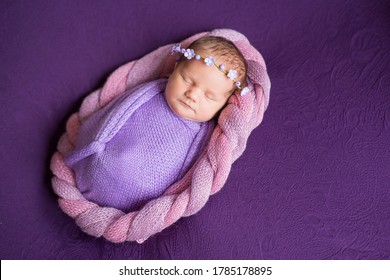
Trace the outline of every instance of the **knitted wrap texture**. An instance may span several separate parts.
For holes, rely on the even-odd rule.
[[[105,106],[117,96],[139,84],[161,78],[171,74],[174,68],[175,58],[170,55],[172,44],[161,47],[138,60],[131,61],[115,70],[109,77],[103,87],[89,94],[84,100],[79,111],[71,115],[66,124],[66,131],[61,137],[57,146],[57,150],[52,157],[50,167],[54,175],[52,179],[52,186],[54,191],[59,197],[59,205],[66,214],[75,219],[78,226],[86,233],[96,237],[103,237],[114,243],[129,241],[143,242],[151,236],[161,231],[183,217],[195,214],[203,207],[211,195],[219,191],[227,180],[232,164],[244,151],[250,133],[261,123],[266,109],[269,103],[270,83],[264,60],[260,54],[249,42],[245,36],[236,31],[228,29],[217,29],[210,32],[205,32],[194,35],[181,42],[183,47],[188,47],[190,43],[199,38],[208,35],[224,37],[234,42],[236,46],[240,49],[248,63],[248,77],[247,82],[250,90],[248,94],[241,97],[238,90],[229,98],[228,103],[221,113],[208,145],[193,165],[181,180],[177,181],[165,191],[163,195],[150,201],[138,211],[126,213],[118,209],[107,207],[102,207],[85,199],[77,187],[73,170],[66,165],[63,156],[74,149],[80,126],[89,115]]]
[[[184,175],[198,157],[198,152],[203,150],[214,128],[214,120],[209,122],[196,122],[182,118],[173,112],[166,101],[164,94],[167,82],[165,78],[145,83],[125,92],[86,119],[82,124],[80,128],[75,148],[70,154],[65,156],[65,163],[72,168],[75,174],[77,187],[86,199],[101,206],[112,207],[126,212],[139,210],[143,204],[162,195],[165,190]]]

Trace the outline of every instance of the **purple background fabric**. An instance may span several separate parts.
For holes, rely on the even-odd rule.
[[[0,259],[390,259],[390,99],[390,5],[389,1],[352,0],[348,1],[224,1],[197,1],[185,3],[176,1],[30,1],[0,1],[0,127],[1,131],[0,160]],[[264,56],[272,84],[270,105],[262,123],[252,134],[242,157],[234,165],[225,187],[210,199],[204,208],[196,215],[182,219],[172,226],[141,244],[133,243],[115,244],[86,235],[77,226],[74,221],[60,210],[50,184],[49,162],[59,138],[65,128],[65,121],[79,106],[86,94],[101,86],[112,71],[128,61],[139,58],[162,45],[178,41],[193,34],[217,28],[231,28],[243,33]]]

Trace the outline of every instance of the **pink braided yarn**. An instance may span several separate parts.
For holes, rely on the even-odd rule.
[[[103,237],[112,242],[136,241],[140,243],[174,223],[181,217],[193,215],[203,207],[211,195],[219,191],[227,180],[232,164],[245,150],[247,140],[252,130],[260,124],[269,101],[270,83],[263,58],[257,50],[251,46],[245,36],[233,30],[225,29],[218,29],[208,33],[199,33],[183,41],[182,45],[187,46],[197,38],[207,35],[222,36],[234,42],[244,55],[248,63],[248,82],[251,90],[244,98],[237,93],[230,98],[227,105],[221,114],[217,125],[214,130],[208,146],[192,167],[183,178],[168,188],[163,195],[149,202],[139,211],[125,213],[117,209],[106,207],[101,207],[85,199],[78,189],[76,185],[73,171],[64,163],[63,156],[74,148],[80,125],[86,117],[103,107],[118,95],[138,84],[165,76],[172,72],[175,61],[170,55],[171,45],[164,46],[154,51],[142,58],[125,64],[112,73],[103,87],[87,96],[82,104],[79,112],[73,114],[69,119],[66,126],[66,131],[59,141],[56,152],[52,158],[50,167],[54,175],[52,179],[52,185],[55,192],[59,197],[59,204],[62,210],[71,217],[75,219],[80,228],[85,232],[96,237]]]

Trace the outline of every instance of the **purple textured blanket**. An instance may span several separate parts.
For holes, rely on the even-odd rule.
[[[87,119],[82,125],[75,150],[66,158],[66,162],[74,169],[78,187],[85,197],[101,206],[112,207],[126,211],[135,210],[151,199],[159,196],[173,183],[182,177],[194,161],[198,153],[205,144],[214,126],[212,122],[199,123],[183,119],[172,112],[165,100],[164,91],[167,79],[160,79],[137,87],[127,92]]]

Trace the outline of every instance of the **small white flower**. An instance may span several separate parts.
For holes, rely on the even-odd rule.
[[[182,44],[179,43],[175,44],[172,48],[172,54],[181,52],[181,45]]]
[[[205,62],[207,66],[211,66],[214,65],[214,61],[213,57],[210,56],[208,57],[203,61]]]
[[[229,79],[234,80],[237,76],[237,71],[233,70],[229,70],[228,75],[227,73],[228,78],[231,78]]]
[[[195,55],[194,50],[192,49],[188,49],[184,52],[184,55],[188,60],[192,59]]]
[[[249,89],[250,88],[246,87],[242,89],[241,92],[241,96],[242,96],[246,95],[249,91]]]

